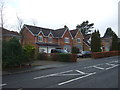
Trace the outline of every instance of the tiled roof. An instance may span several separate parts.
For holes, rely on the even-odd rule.
[[[20,36],[20,34],[19,33],[14,31],[10,31],[4,28],[2,30],[2,35],[5,36]]]
[[[54,37],[57,38],[61,38],[64,33],[66,29],[67,28],[63,28],[55,30],[46,28],[38,27],[37,26],[25,25],[33,34],[38,34],[41,30],[46,37],[49,35],[50,31]]]
[[[75,38],[76,35],[78,31],[78,29],[74,29],[76,30],[70,30],[70,32],[73,38]]]
[[[48,36],[50,32],[52,29],[49,29],[40,27],[28,25],[24,25],[34,34],[38,34],[41,30],[45,36]]]
[[[62,29],[58,29],[51,32],[53,33],[54,37],[61,38],[66,30],[66,28],[60,28]]]

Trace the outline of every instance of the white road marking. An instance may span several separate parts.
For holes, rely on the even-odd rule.
[[[54,76],[72,76],[79,75],[83,75],[81,74],[58,74]]]
[[[83,68],[91,68],[91,67],[103,65],[104,64],[98,64],[94,65],[85,67]]]
[[[73,79],[60,83],[57,85],[61,85],[72,82],[73,81],[87,77],[91,75],[96,74],[96,72],[92,73],[90,73],[84,76],[83,76]]]
[[[83,67],[86,68],[90,68],[94,66],[86,66],[88,67]]]
[[[116,64],[104,63],[108,65],[114,66]]]
[[[38,77],[33,78],[33,79],[37,79],[49,77],[54,76],[56,75],[65,73],[73,71],[74,70],[68,70],[68,71],[57,73],[47,75]]]
[[[0,86],[4,86],[8,84],[0,84]]]
[[[104,70],[104,68],[96,66],[92,66],[95,68],[99,69]]]
[[[120,65],[114,65],[114,66],[107,68],[104,70],[108,70],[116,67]]]
[[[86,73],[79,70],[75,70],[78,72],[82,74],[86,74]]]

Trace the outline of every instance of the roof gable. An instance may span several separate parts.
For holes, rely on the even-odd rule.
[[[76,35],[78,31],[78,29],[74,29],[76,30],[70,30],[70,32],[73,38],[75,38]]]
[[[57,38],[62,38],[64,33],[66,30],[66,28],[60,28],[62,29],[53,30],[52,32],[54,37]]]
[[[43,37],[48,37],[49,34],[52,29],[45,28],[34,26],[28,25],[24,25],[35,35],[39,35],[39,33],[41,33],[45,36]]]

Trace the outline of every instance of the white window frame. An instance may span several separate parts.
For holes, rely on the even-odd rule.
[[[70,43],[70,39],[67,37],[64,38],[64,43],[69,43]],[[67,39],[67,42],[66,41]]]
[[[43,36],[38,36],[38,37],[38,41],[41,42],[43,42]],[[42,38],[42,40],[39,39],[40,38]]]
[[[78,44],[79,43],[81,43],[81,41],[81,39],[79,38],[76,39]],[[78,39],[80,40],[80,42],[78,42]]]
[[[48,41],[50,43],[52,43],[53,39],[52,37],[48,37]],[[49,40],[50,38],[51,40],[50,42]]]

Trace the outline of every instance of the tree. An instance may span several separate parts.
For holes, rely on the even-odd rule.
[[[91,51],[94,52],[101,52],[101,40],[99,30],[98,31],[94,30],[96,31],[92,33],[91,42]]]
[[[22,27],[23,27],[23,23],[24,23],[22,19],[23,18],[20,18],[16,13],[17,21],[18,19],[17,28],[18,30],[21,31]],[[20,33],[21,33],[22,32],[20,32]]]
[[[81,31],[83,35],[87,35],[89,31],[90,32],[92,31],[89,29],[95,28],[93,27],[94,23],[90,23],[90,25],[88,19],[87,21],[83,21],[83,23],[81,23],[81,24],[76,26],[77,29],[81,29]]]

